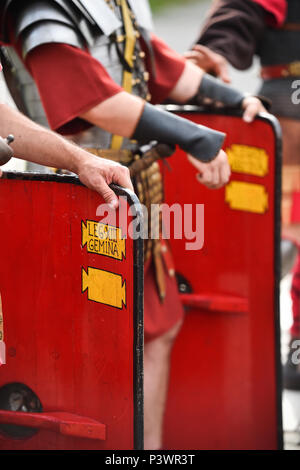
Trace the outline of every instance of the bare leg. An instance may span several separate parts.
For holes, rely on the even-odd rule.
[[[162,432],[164,411],[168,386],[170,363],[170,355],[174,341],[180,329],[182,322],[178,322],[175,326],[162,336],[150,342],[145,344],[144,357],[144,368],[145,372],[144,383],[144,400],[145,404],[144,409],[145,416],[144,437],[146,450],[156,450],[161,448],[162,444]]]

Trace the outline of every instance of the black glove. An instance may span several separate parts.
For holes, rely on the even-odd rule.
[[[140,143],[146,143],[152,141],[157,141],[162,143],[179,145],[185,151],[203,162],[208,162],[214,159],[217,155],[221,148],[225,138],[225,134],[197,124],[166,111],[160,109],[150,104],[146,103],[141,117],[132,138]]]
[[[247,95],[226,84],[225,84],[218,79],[208,74],[204,74],[202,79],[197,93],[192,100],[198,104],[203,104],[208,99],[212,101],[212,104],[220,103],[227,107],[241,109],[244,98],[249,95]]]
[[[203,105],[210,105],[214,106],[221,103],[224,107],[236,109],[242,109],[243,100],[250,95],[246,93],[241,92],[217,79],[209,74],[204,74],[197,93],[189,102],[190,104]],[[269,110],[271,106],[271,101],[262,96],[254,96],[259,99],[267,110]]]

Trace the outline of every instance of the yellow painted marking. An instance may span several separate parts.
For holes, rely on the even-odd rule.
[[[268,194],[264,186],[260,185],[243,182],[233,181],[227,185],[225,191],[225,200],[229,205],[231,209],[244,211],[262,214],[266,212],[268,208]]]
[[[88,252],[111,257],[115,259],[122,260],[126,257],[126,240],[122,238],[122,232],[120,228],[105,224],[96,222],[91,220],[87,220],[86,223],[82,222],[82,247],[86,246]]]
[[[82,293],[88,290],[88,300],[111,306],[117,308],[122,309],[124,304],[126,308],[126,282],[122,280],[122,276],[114,273],[94,268],[88,267],[87,273],[82,267]]]
[[[232,171],[240,173],[248,174],[262,177],[268,174],[269,168],[269,159],[268,155],[264,149],[245,145],[234,144],[227,148],[226,151]]]

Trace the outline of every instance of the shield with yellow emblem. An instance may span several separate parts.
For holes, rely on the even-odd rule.
[[[169,393],[166,415],[164,449],[276,449],[282,446],[279,333],[280,209],[281,142],[279,125],[274,117],[265,114],[248,125],[238,114],[206,112],[198,108],[169,106],[169,110],[197,123],[225,132],[227,136],[224,147],[230,162],[232,173],[229,183],[221,190],[208,190],[197,182],[195,168],[190,165],[181,149],[168,161],[172,170],[164,169],[166,202],[171,206],[180,204],[182,211],[183,235],[170,241],[174,258],[181,299],[186,309],[186,317],[173,351]],[[202,207],[202,216],[197,218],[197,206]]]

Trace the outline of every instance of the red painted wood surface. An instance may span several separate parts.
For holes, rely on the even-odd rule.
[[[185,114],[189,119],[229,133],[224,146],[225,150],[233,144],[240,144],[265,149],[268,156],[269,168],[265,177],[233,172],[231,180],[263,185],[268,193],[269,205],[267,211],[261,214],[231,209],[225,201],[225,189],[214,191],[206,189],[198,183],[195,177],[196,171],[187,161],[185,154],[179,150],[169,161],[173,171],[164,170],[166,190],[166,201],[171,204],[179,202],[205,204],[204,228],[205,232],[204,247],[198,252],[185,250],[186,240],[170,240],[175,259],[176,271],[185,276],[192,286],[195,303],[191,300],[183,327],[176,342],[172,357],[172,366],[165,424],[164,449],[275,449],[277,445],[277,427],[281,428],[277,398],[275,338],[276,309],[274,291],[275,282],[274,241],[275,141],[274,132],[269,122],[257,121],[249,126],[239,118],[210,115]],[[234,307],[230,313],[230,298],[244,300],[244,307],[239,314]],[[185,305],[188,303],[188,294],[184,294]],[[216,300],[218,309],[212,306]],[[225,301],[222,310],[222,297]]]
[[[43,406],[44,413],[69,413],[78,415],[87,420],[94,420],[105,426],[107,433],[104,441],[62,435],[56,432],[43,429],[30,439],[14,440],[0,434],[0,449],[134,449],[133,350],[133,243],[131,239],[126,240],[126,256],[122,261],[106,256],[90,253],[82,245],[82,221],[99,221],[95,211],[103,201],[99,195],[77,185],[48,182],[0,180],[0,236],[1,244],[0,289],[2,297],[7,363],[0,368],[0,387],[8,383],[19,382],[28,386],[37,394]],[[82,268],[87,271],[88,267],[118,274],[126,284],[126,306],[116,308],[88,300],[88,292],[82,292]]]

